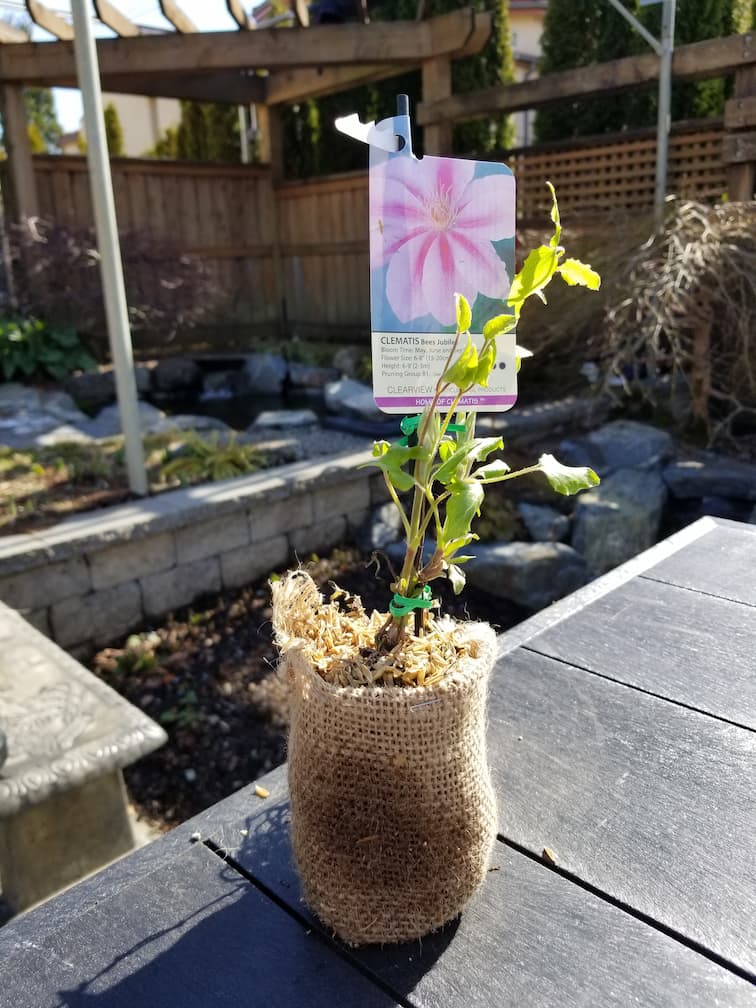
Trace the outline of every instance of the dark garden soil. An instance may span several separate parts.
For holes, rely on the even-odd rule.
[[[272,642],[270,596],[267,579],[241,590],[207,598],[164,621],[96,654],[91,663],[93,671],[164,727],[170,736],[167,744],[125,771],[129,797],[140,815],[159,828],[170,828],[242,787],[285,760],[285,730],[276,703],[264,703],[257,685],[272,676],[277,656]],[[385,610],[390,596],[386,563],[377,566],[352,548],[335,550],[329,557],[305,564],[327,595],[331,579],[351,593],[360,594],[367,609]],[[525,610],[471,588],[459,599],[450,594],[447,583],[435,582],[436,594],[443,599],[443,611],[457,618],[486,620],[502,631],[529,615]]]

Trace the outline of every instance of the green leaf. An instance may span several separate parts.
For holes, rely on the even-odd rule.
[[[442,377],[444,381],[455,385],[462,389],[467,388],[473,384],[475,375],[478,365],[478,351],[468,335],[468,342],[460,356],[447,370]]]
[[[464,333],[469,331],[472,321],[472,314],[470,306],[466,298],[461,293],[454,293],[457,328],[460,333]]]
[[[454,439],[446,437],[440,442],[438,450],[439,456],[442,462],[447,461],[454,453],[457,449],[457,443]]]
[[[500,335],[511,331],[516,327],[518,319],[517,314],[504,314],[495,317],[487,322],[483,328],[483,335],[486,340],[494,339]]]
[[[492,341],[484,345],[482,352],[479,357],[479,363],[475,375],[474,384],[484,387],[488,387],[488,380],[496,362],[496,350],[495,343]]]
[[[472,475],[477,480],[484,483],[497,481],[510,472],[510,466],[502,460],[496,460],[476,469]]]
[[[558,205],[555,189],[553,185],[550,181],[545,181],[552,197],[552,205],[550,217],[555,227],[553,236],[550,241],[550,247],[557,248],[560,242],[562,230]]]
[[[515,277],[507,300],[509,304],[515,306],[520,305],[529,297],[546,287],[555,273],[558,263],[558,253],[556,248],[542,245],[529,253],[521,270]]]
[[[445,560],[450,560],[457,551],[467,546],[473,541],[479,538],[475,533],[469,532],[467,534],[449,542],[441,543],[442,555]],[[455,557],[455,562],[459,563],[464,561],[462,559]]]
[[[446,505],[446,515],[443,527],[443,537],[447,543],[456,539],[461,538],[470,533],[470,527],[472,520],[479,511],[484,495],[483,487],[473,479],[453,483],[451,489],[452,495]]]
[[[411,448],[397,444],[390,444],[385,441],[374,442],[373,451],[373,458],[362,466],[375,466],[382,470],[395,488],[401,492],[409,491],[414,485],[414,479],[412,475],[403,471],[402,467],[408,462],[422,456],[423,450],[419,445]]]
[[[545,454],[539,458],[539,466],[554,490],[565,495],[570,495],[582,490],[598,485],[600,480],[597,474],[590,467],[571,467],[561,464],[553,455]]]
[[[588,265],[576,259],[566,259],[558,268],[558,272],[562,275],[563,279],[571,286],[578,285],[587,287],[588,289],[596,291],[600,288],[601,276]]]
[[[502,437],[476,439],[471,442],[464,442],[444,463],[433,475],[433,479],[445,485],[452,481],[458,468],[462,463],[467,461],[471,463],[477,460],[484,460],[492,452],[503,447]]]
[[[455,595],[459,595],[462,591],[466,582],[466,576],[463,570],[457,565],[452,564],[448,566],[447,575]]]

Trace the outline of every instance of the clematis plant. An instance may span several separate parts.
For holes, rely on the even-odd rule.
[[[506,302],[510,310],[491,319],[483,329],[483,345],[479,350],[470,338],[471,306],[463,294],[455,293],[456,337],[429,405],[423,411],[411,436],[398,443],[375,442],[371,463],[382,471],[391,498],[399,510],[406,538],[406,551],[400,572],[392,588],[395,593],[390,616],[377,642],[381,648],[391,649],[405,633],[409,617],[414,611],[416,632],[421,635],[431,601],[429,583],[446,575],[457,594],[465,585],[464,563],[472,558],[463,551],[479,537],[470,529],[483,504],[486,486],[533,473],[542,473],[555,491],[567,496],[600,483],[597,474],[589,467],[567,467],[550,454],[543,454],[534,465],[515,471],[493,454],[503,448],[502,437],[475,437],[475,413],[458,412],[460,400],[476,386],[485,386],[496,361],[496,338],[515,329],[526,299],[535,296],[546,302],[544,290],[558,273],[566,283],[598,290],[601,278],[589,265],[565,256],[561,241],[562,230],[556,194],[548,182],[553,201],[551,214],[554,230],[549,243],[532,250],[514,279]],[[433,537],[436,547],[427,562],[422,562],[425,537]],[[529,352],[518,347],[517,369]],[[411,491],[410,505],[407,509],[399,496]],[[449,409],[439,410],[439,400],[451,398]],[[415,420],[402,426],[406,434],[415,426]]]

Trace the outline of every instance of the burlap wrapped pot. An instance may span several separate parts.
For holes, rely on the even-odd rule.
[[[484,879],[497,825],[495,801],[486,760],[485,737],[485,706],[489,676],[495,656],[495,634],[485,624],[470,624],[461,631],[477,640],[477,658],[463,657],[439,685],[428,687],[392,686],[345,688],[327,683],[315,672],[299,646],[286,651],[282,659],[290,679],[289,785],[291,798],[293,850],[306,901],[317,916],[346,942],[354,945],[405,941],[421,937],[456,917]]]

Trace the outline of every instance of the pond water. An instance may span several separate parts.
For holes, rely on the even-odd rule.
[[[322,394],[297,391],[278,396],[267,396],[256,393],[232,396],[232,395],[203,394],[199,396],[177,397],[156,404],[169,415],[188,414],[213,417],[223,421],[236,430],[245,430],[264,411],[310,409],[320,418],[324,418],[327,414]]]

